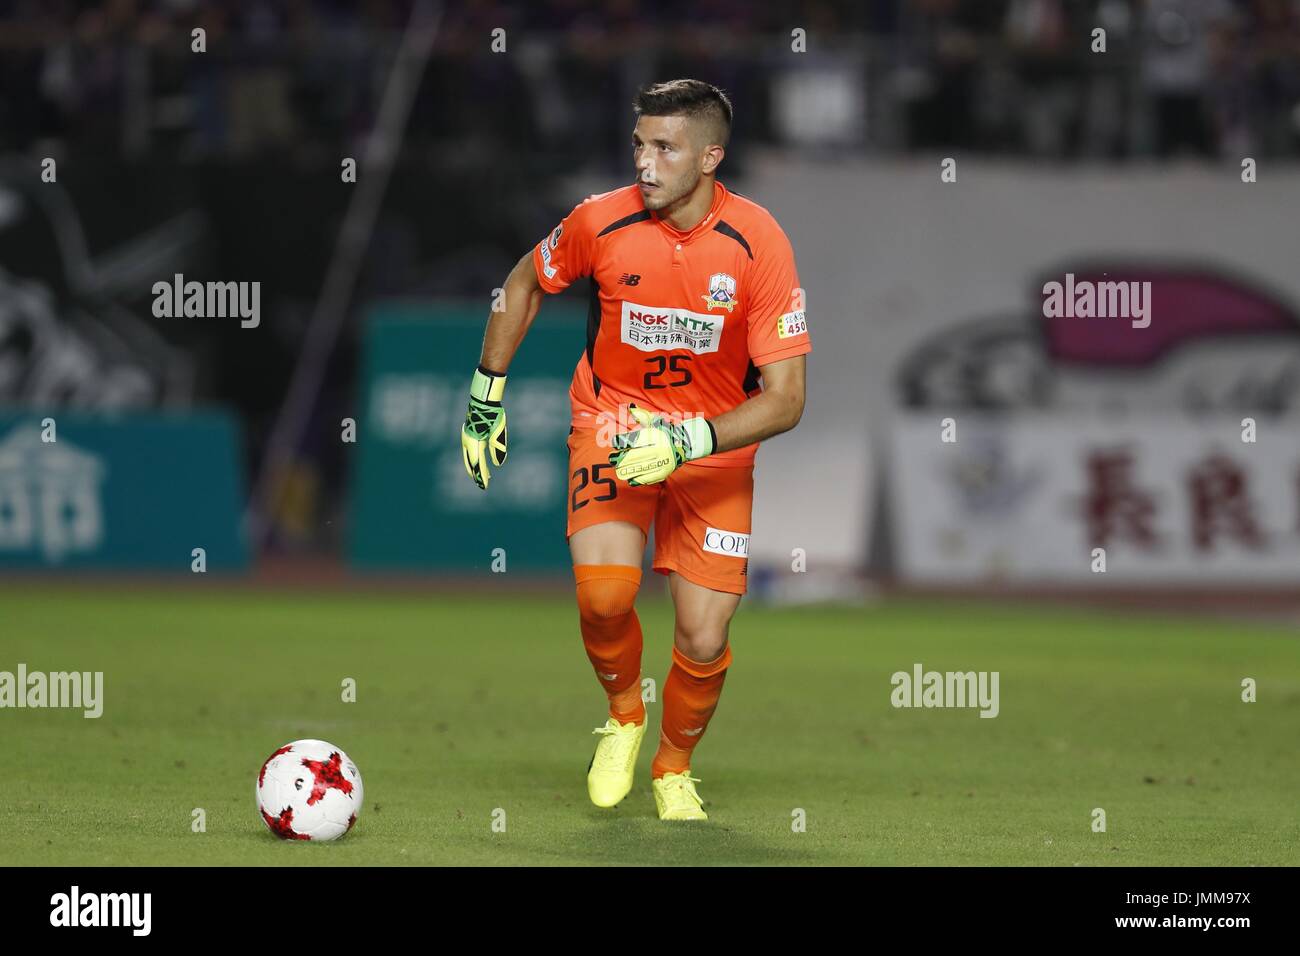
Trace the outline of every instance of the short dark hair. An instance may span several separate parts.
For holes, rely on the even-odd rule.
[[[729,138],[733,114],[732,104],[724,92],[717,87],[699,80],[682,78],[644,86],[638,92],[633,102],[633,108],[638,116],[676,116],[699,117],[709,122],[716,144],[725,146]]]

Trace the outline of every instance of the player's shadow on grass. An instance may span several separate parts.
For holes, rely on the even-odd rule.
[[[850,861],[828,854],[824,846],[804,846],[808,836],[791,832],[789,811],[758,809],[749,800],[737,805],[726,799],[706,798],[707,821],[659,821],[646,767],[640,767],[633,790],[616,808],[596,808],[587,798],[585,780],[586,766],[549,761],[515,761],[508,778],[484,791],[483,798],[510,809],[509,828],[503,833],[472,833],[471,844],[483,850],[482,862],[522,865],[776,865],[843,864]],[[734,773],[726,785],[739,793],[765,792],[752,787],[751,773]]]
[[[617,865],[807,865],[826,861],[817,854],[797,845],[800,837],[790,832],[787,823],[777,820],[765,834],[752,830],[753,819],[727,821],[727,807],[707,802],[708,821],[659,821],[650,795],[642,795],[648,806],[642,807],[621,805],[611,810],[583,807],[580,852],[593,863]]]

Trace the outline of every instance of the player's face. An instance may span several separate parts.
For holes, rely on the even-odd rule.
[[[703,151],[691,135],[690,121],[684,116],[641,116],[633,132],[634,160],[638,183],[646,208],[657,211],[672,206],[691,194],[701,179]]]

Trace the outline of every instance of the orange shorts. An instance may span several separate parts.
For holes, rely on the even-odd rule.
[[[598,428],[572,428],[568,440],[570,459],[566,539],[585,527],[609,521],[632,522],[648,535],[654,524],[653,571],[666,575],[675,571],[691,582],[715,590],[739,594],[746,593],[749,536],[751,528],[753,489],[753,466],[717,467],[686,463],[663,482],[637,487],[617,479],[609,459],[611,449],[597,440]]]

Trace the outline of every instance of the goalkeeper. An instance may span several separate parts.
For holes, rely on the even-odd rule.
[[[614,807],[630,792],[648,714],[641,697],[642,629],[634,606],[650,527],[656,529],[652,571],[667,576],[676,616],[670,668],[661,693],[660,733],[649,775],[661,820],[707,820],[691,759],[715,712],[732,655],[728,627],[746,589],[755,454],[760,441],[795,427],[804,412],[806,354],[812,350],[791,244],[769,212],[716,181],[733,120],[731,103],[719,89],[696,80],[676,80],[642,89],[633,104],[638,117],[632,136],[636,183],[586,199],[514,267],[504,286],[505,309],[490,316],[478,369],[473,374],[462,445],[466,470],[479,487],[489,490],[492,470],[507,462],[507,368],[537,313],[544,293],[558,293],[579,278],[587,278],[591,297],[586,346],[578,360],[570,389],[569,484],[566,500],[568,542],[573,559],[579,624],[586,652],[608,701],[608,713],[586,773],[589,798],[599,807]]]

